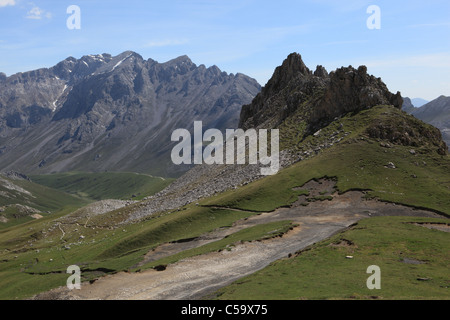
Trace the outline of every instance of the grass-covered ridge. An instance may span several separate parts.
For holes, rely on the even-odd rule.
[[[95,200],[110,199],[128,199],[132,198],[138,200],[146,196],[153,195],[167,186],[173,181],[173,179],[167,179],[144,174],[119,172],[84,173],[80,172],[71,172],[65,173],[31,176],[31,179],[37,183],[81,197]]]
[[[342,126],[341,130],[350,133],[342,141],[330,148],[321,150],[317,156],[299,162],[275,175],[257,181],[241,189],[229,191],[206,200],[202,204],[236,208],[248,210],[271,211],[281,206],[288,205],[296,200],[297,192],[293,189],[300,187],[310,180],[331,177],[336,178],[339,192],[345,192],[351,190],[368,190],[368,196],[405,205],[427,208],[450,216],[450,156],[437,154],[436,147],[429,142],[416,147],[390,143],[388,148],[383,140],[371,138],[366,130],[381,117],[385,117],[386,122],[403,117],[412,117],[393,107],[380,106],[361,112],[355,116],[349,115],[334,122],[322,130],[319,136],[309,136],[298,149],[307,149],[309,145],[317,145],[323,143],[327,136],[335,132]],[[397,168],[391,169],[387,167],[391,161]]]

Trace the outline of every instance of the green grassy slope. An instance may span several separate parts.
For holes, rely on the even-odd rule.
[[[0,184],[0,191],[7,192],[8,196],[0,195],[0,206],[19,203],[33,207],[41,211],[52,211],[57,210],[64,206],[78,206],[80,203],[85,204],[88,202],[63,192],[47,187],[25,180],[16,180],[12,182],[32,194],[29,194],[9,189]]]
[[[299,162],[275,175],[255,182],[241,189],[229,191],[207,200],[201,204],[250,210],[265,211],[271,211],[281,206],[288,205],[296,200],[299,192],[292,189],[301,186],[312,179],[319,179],[323,177],[332,177],[337,178],[337,187],[340,193],[352,190],[368,190],[368,197],[375,197],[382,200],[411,206],[428,208],[450,216],[450,157],[430,150],[430,146],[415,147],[391,144],[389,148],[383,147],[384,142],[368,137],[366,133],[367,128],[381,117],[386,117],[388,121],[395,122],[400,116],[412,117],[395,108],[379,106],[360,113],[354,117],[347,116],[334,123],[322,130],[323,136],[327,136],[327,132],[334,132],[341,122],[344,131],[351,132],[339,145],[322,151],[316,156],[310,159]],[[310,136],[304,141],[303,145],[310,143],[319,144],[323,138]],[[386,168],[389,162],[395,163],[396,169]],[[415,154],[410,153],[413,149]]]
[[[448,274],[450,243],[449,233],[426,228],[414,223],[435,223],[448,224],[448,220],[423,218],[399,217],[378,217],[363,220],[348,230],[314,245],[292,257],[277,261],[259,272],[239,280],[217,292],[215,298],[226,300],[270,300],[327,299],[450,299],[449,291],[450,280]],[[380,289],[369,289],[366,283],[371,274],[367,274],[367,268],[373,265],[380,267]]]
[[[74,210],[89,203],[91,201],[68,194],[64,192],[47,187],[25,180],[7,180],[26,192],[14,190],[5,186],[4,184],[0,183],[0,207],[3,209],[0,215],[9,220],[5,223],[0,223],[0,229],[4,229],[18,224],[33,220],[33,218],[17,205],[23,205],[38,210],[40,215],[45,215],[58,213],[62,211],[67,212],[67,210]]]
[[[294,202],[302,192],[301,187],[310,180],[325,177],[336,177],[339,192],[355,189],[367,190],[368,196],[412,206],[429,208],[445,214],[450,215],[450,158],[434,151],[432,145],[424,144],[420,147],[414,147],[415,155],[410,152],[413,147],[393,144],[391,148],[382,147],[382,141],[367,136],[367,129],[383,116],[388,121],[396,121],[405,115],[401,111],[388,107],[377,107],[351,117],[345,117],[323,129],[323,136],[309,137],[298,146],[300,150],[308,144],[319,144],[328,131],[335,131],[341,122],[344,131],[351,132],[340,143],[322,151],[316,156],[298,163],[278,173],[234,190],[200,201],[200,206],[190,205],[178,210],[157,214],[140,223],[120,225],[140,204],[136,204],[74,223],[57,222],[48,218],[0,231],[0,298],[7,299],[22,298],[58,286],[65,285],[67,265],[76,264],[81,267],[84,281],[103,274],[133,269],[136,264],[142,260],[144,254],[159,244],[195,237],[220,227],[230,226],[233,222],[264,211],[270,211]],[[416,292],[427,290],[426,283],[418,282],[415,287]],[[404,233],[406,246],[418,242]],[[395,221],[385,217],[379,224],[394,225]],[[423,251],[436,245],[431,240],[423,244]],[[323,297],[333,297],[334,291],[323,292]],[[396,165],[396,169],[385,168],[389,161]],[[236,236],[233,241],[245,236],[244,232]],[[442,257],[440,253],[436,255],[437,262]],[[287,273],[286,278],[292,277],[293,273]],[[276,273],[272,279],[278,279]]]
[[[129,269],[142,260],[144,254],[153,248],[162,243],[195,237],[220,227],[230,226],[232,222],[253,214],[248,212],[190,206],[183,210],[163,214],[138,224],[115,227],[116,223],[126,218],[133,209],[129,207],[93,217],[89,221],[83,220],[78,224],[64,222],[64,218],[59,225],[52,219],[46,218],[4,230],[0,234],[0,299],[21,299],[54,287],[65,285],[67,277],[64,273],[69,265],[75,264],[81,267],[83,280],[89,280],[105,273],[112,273]]]
[[[146,196],[152,195],[163,189],[173,181],[173,179],[166,179],[143,174],[133,173],[117,173],[113,172],[91,173],[72,172],[66,173],[30,176],[30,178],[37,183],[78,196],[95,200],[110,199],[128,199],[132,198],[138,200]]]

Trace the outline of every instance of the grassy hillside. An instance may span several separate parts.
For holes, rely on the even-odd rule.
[[[142,260],[144,254],[159,244],[194,237],[217,228],[229,226],[235,221],[246,217],[254,213],[247,212],[191,206],[183,210],[163,214],[138,224],[117,226],[118,222],[123,220],[133,210],[132,206],[73,223],[69,216],[60,216],[58,220],[47,218],[4,230],[0,234],[0,299],[24,298],[45,290],[64,285],[67,278],[65,271],[69,265],[76,264],[82,268],[83,280],[89,280],[103,274],[127,270]]]
[[[117,173],[113,172],[91,173],[71,172],[73,173],[64,173],[45,175],[37,175],[29,177],[37,183],[56,189],[85,198],[96,200],[109,199],[130,199],[139,200],[146,196],[152,195],[163,189],[173,181],[173,179],[166,179],[143,174],[133,173]]]
[[[338,191],[342,193],[351,190],[367,190],[367,196],[410,206],[428,208],[450,216],[450,156],[440,155],[427,143],[417,147],[391,143],[388,148],[383,140],[370,138],[366,130],[381,118],[387,123],[396,123],[402,117],[414,118],[394,108],[379,106],[353,116],[349,115],[323,129],[321,136],[310,136],[299,146],[299,150],[306,145],[318,145],[342,124],[342,130],[351,133],[337,146],[322,150],[317,156],[297,163],[273,176],[255,182],[244,188],[227,192],[206,200],[201,204],[261,211],[271,211],[281,206],[288,205],[296,200],[299,191],[293,190],[311,180],[326,177],[336,178]],[[396,166],[392,169],[388,167],[390,161]],[[421,123],[425,127],[429,126]]]
[[[27,180],[11,180],[3,177],[0,183],[0,217],[3,217],[3,222],[0,223],[0,229],[4,229],[25,222],[35,220],[31,215],[35,213],[44,216],[61,212],[61,211],[74,210],[89,203],[89,201],[66,193],[64,192],[40,185]]]
[[[121,224],[137,209],[141,209],[141,202],[117,210],[98,215],[77,217],[75,213],[67,216],[49,217],[0,231],[0,299],[22,298],[58,286],[64,286],[67,278],[65,271],[68,265],[76,264],[81,267],[84,281],[106,274],[126,270],[133,270],[147,252],[160,244],[199,236],[217,228],[230,226],[234,221],[291,204],[304,192],[300,188],[308,181],[325,177],[335,177],[338,191],[365,190],[368,197],[374,197],[387,201],[431,209],[450,216],[450,160],[448,155],[439,155],[432,144],[424,143],[415,147],[395,143],[386,148],[386,141],[370,137],[367,130],[381,119],[395,123],[402,119],[405,114],[396,109],[388,107],[377,107],[354,116],[347,116],[323,129],[321,135],[311,136],[297,146],[299,150],[313,145],[322,144],[328,135],[340,127],[349,134],[337,144],[329,148],[324,148],[315,156],[297,163],[273,176],[269,176],[242,187],[199,201],[199,205],[189,205],[178,210],[156,214],[139,223]],[[358,268],[378,262],[384,271],[393,260],[392,255],[388,248],[393,244],[407,248],[408,257],[426,261],[422,253],[431,250],[435,262],[419,266],[431,270],[417,276],[436,279],[442,285],[442,264],[447,263],[442,250],[448,250],[448,234],[440,235],[430,230],[405,223],[414,220],[397,220],[393,218],[382,218],[361,223],[361,233],[352,238],[361,250],[361,257],[376,257],[382,260],[363,259]],[[109,176],[109,184],[105,175],[89,182],[73,179],[73,186],[84,186],[72,190],[84,196],[109,197],[119,190],[132,190],[119,184],[119,176]],[[267,231],[263,230],[245,230],[222,243],[217,243],[172,257],[162,262],[169,263],[182,257],[215,250],[229,244],[228,240],[236,241],[260,237]],[[315,273],[311,273],[309,281],[319,283],[324,275],[321,271],[331,272],[332,265],[336,264],[342,272],[350,261],[339,260],[344,252],[325,254],[331,259],[322,270],[318,264],[307,266],[306,272],[315,266]],[[409,287],[411,297],[441,297],[441,289],[430,288],[428,281],[418,281]],[[316,296],[294,290],[288,297],[350,297],[356,290],[353,284],[351,290],[341,293],[331,288],[318,290]],[[298,276],[297,265],[272,277],[275,284]],[[372,251],[370,241],[386,248]],[[401,292],[393,290],[385,296],[402,296]],[[98,183],[97,190],[88,188],[91,183]],[[56,184],[56,177],[44,177]],[[388,167],[389,162],[395,163],[395,169]],[[338,288],[341,282],[331,280]],[[283,296],[274,293],[274,298]],[[105,184],[111,188],[103,190]],[[405,269],[392,269],[401,272]],[[229,294],[224,292],[223,299]],[[381,233],[385,229],[388,234]]]
[[[331,299],[450,299],[448,269],[450,262],[450,238],[448,232],[431,229],[424,227],[429,223],[448,225],[448,220],[423,218],[397,217],[379,217],[363,220],[348,230],[310,247],[289,258],[277,261],[259,272],[239,280],[227,287],[220,290],[215,294],[216,298],[226,300],[264,300]],[[381,289],[368,290],[366,282],[370,275],[366,269],[373,264],[380,267]]]

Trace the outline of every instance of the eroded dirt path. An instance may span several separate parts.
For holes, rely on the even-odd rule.
[[[254,216],[237,222],[230,228],[217,230],[186,242],[165,244],[147,254],[141,264],[159,259],[166,256],[213,241],[217,241],[227,235],[248,227],[273,221],[290,220],[300,225],[280,238],[238,244],[229,251],[214,252],[186,259],[170,265],[164,271],[148,270],[138,273],[120,273],[101,278],[92,284],[83,284],[81,290],[70,291],[64,287],[37,295],[36,299],[108,299],[121,300],[130,299],[134,300],[145,299],[198,299],[242,277],[258,271],[272,262],[303,249],[312,244],[325,239],[355,223],[362,218],[385,215],[443,217],[431,212],[372,200],[362,200],[362,192],[348,192],[341,195],[334,193],[332,201],[315,201],[304,207],[305,197],[301,197],[291,208],[282,208],[275,211]],[[311,182],[306,185],[310,191],[310,196],[333,194],[333,182],[323,181],[322,183]]]

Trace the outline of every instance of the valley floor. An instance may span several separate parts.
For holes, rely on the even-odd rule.
[[[443,217],[432,212],[363,198],[364,193],[357,191],[350,191],[343,194],[333,192],[334,182],[324,180],[319,182],[311,181],[305,186],[310,192],[310,196],[316,196],[330,194],[328,198],[323,198],[319,201],[306,202],[305,196],[300,196],[298,201],[288,208],[283,208],[253,216],[237,222],[230,228],[216,230],[197,238],[175,243],[164,244],[147,254],[139,266],[165,257],[218,240],[245,228],[275,221],[292,221],[297,226],[282,236],[266,240],[238,243],[227,250],[213,252],[184,259],[169,265],[162,271],[148,270],[132,273],[123,272],[101,278],[91,284],[83,282],[81,290],[69,291],[65,286],[35,296],[34,299],[112,299],[116,300],[175,299],[200,299],[206,297],[213,297],[215,291],[241,278],[264,268],[274,261],[284,258],[344,230],[364,218],[380,216],[404,216],[438,218]]]

